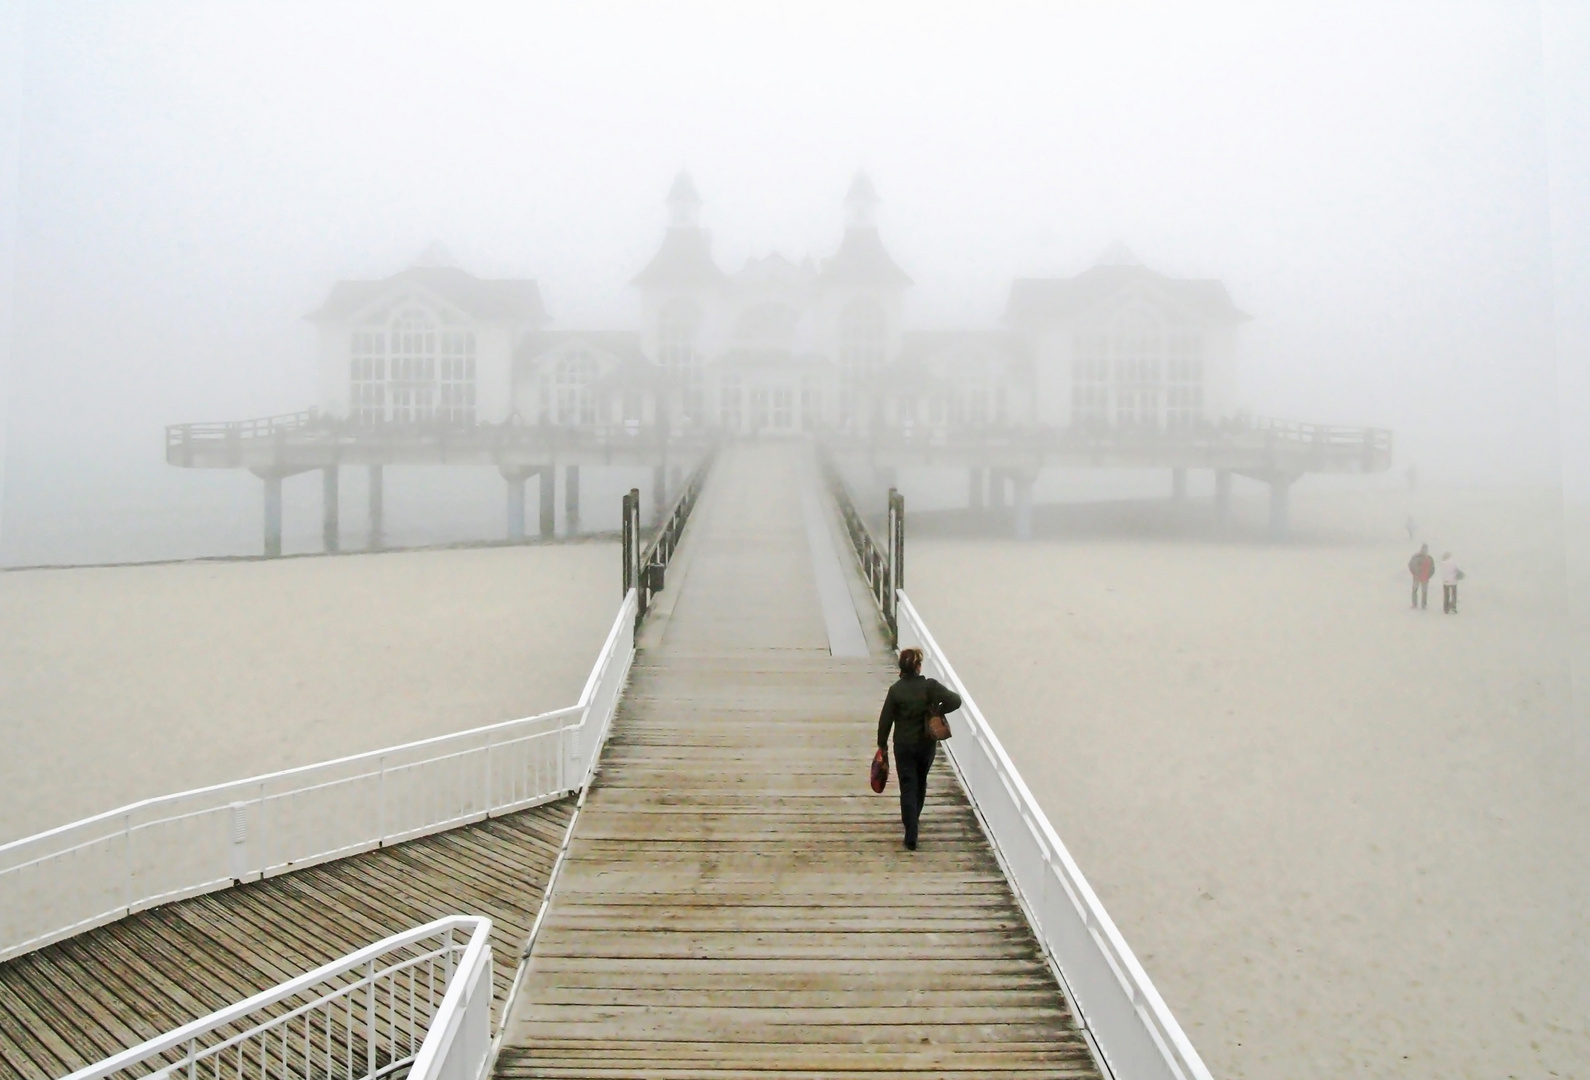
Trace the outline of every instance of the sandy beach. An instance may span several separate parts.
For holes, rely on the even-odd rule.
[[[1217,1078],[1590,1076],[1590,797],[1590,745],[1582,696],[1576,726],[1570,669],[1590,652],[1590,575],[1576,566],[1577,616],[1570,617],[1562,505],[1556,492],[1419,492],[1415,515],[1437,558],[1449,546],[1466,570],[1459,616],[1443,616],[1437,588],[1428,611],[1409,610],[1405,492],[1297,488],[1291,544],[1123,537],[1033,541],[925,540],[911,546],[909,591],[1093,885]],[[1582,553],[1590,536],[1590,513],[1572,511],[1568,531]],[[1257,499],[1237,507],[1256,527],[1265,510]]]
[[[575,702],[619,605],[620,558],[615,543],[595,542],[566,545],[424,551],[267,561],[208,562],[0,573],[0,709],[6,744],[0,759],[0,840],[12,839],[133,801],[553,709]]]

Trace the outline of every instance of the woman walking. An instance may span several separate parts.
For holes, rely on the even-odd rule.
[[[886,753],[891,727],[894,734],[894,749],[904,831],[904,847],[913,851],[917,849],[919,820],[924,801],[928,774],[936,757],[937,743],[927,735],[926,724],[929,715],[941,715],[958,709],[962,703],[960,696],[937,681],[921,675],[923,656],[921,649],[909,648],[900,651],[898,663],[901,677],[889,690],[880,715],[877,740],[879,750]]]

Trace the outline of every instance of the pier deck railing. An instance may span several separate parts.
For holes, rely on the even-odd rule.
[[[143,801],[0,846],[0,962],[155,905],[331,860],[547,802],[582,789],[589,779],[624,686],[634,654],[636,593],[627,592],[577,704],[542,714],[270,774]]]
[[[1119,1080],[1210,1080],[1210,1074],[1038,804],[994,732],[905,592],[898,594],[899,645],[924,650],[923,671],[961,694],[962,707],[948,716],[953,738],[944,744],[955,769],[1035,933],[1110,1073]]]
[[[481,1080],[490,1059],[490,1012],[493,989],[489,918],[452,915],[400,933],[71,1074],[66,1080],[125,1080],[148,1075],[176,1080],[244,1080],[250,1078],[373,1080],[400,1075],[412,1080]]]

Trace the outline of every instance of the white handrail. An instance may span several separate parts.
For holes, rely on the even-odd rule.
[[[899,645],[924,649],[924,671],[962,695],[962,707],[948,717],[954,738],[945,744],[952,762],[1038,938],[1063,981],[1074,1006],[1115,1080],[1212,1080],[1208,1070],[1082,874],[979,709],[905,593],[898,594]]]
[[[632,590],[622,603],[576,705],[534,716],[138,802],[0,846],[0,962],[148,907],[323,862],[547,802],[581,789],[591,773],[633,660],[636,596]]]
[[[158,1069],[157,1077],[292,1076],[383,1077],[409,1065],[408,1080],[481,1080],[489,1046],[492,959],[489,918],[452,915],[394,935],[71,1074],[66,1080],[100,1080]]]

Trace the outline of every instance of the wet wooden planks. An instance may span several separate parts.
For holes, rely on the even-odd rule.
[[[866,786],[878,706],[893,674],[887,657],[831,658],[806,550],[795,481],[801,446],[772,444],[725,453],[694,525],[692,568],[657,644],[640,656],[576,832],[496,1069],[501,1078],[836,1077],[1097,1077],[1092,1058],[952,774],[942,761],[933,773],[918,852],[902,850],[896,789],[875,797]]]
[[[152,909],[0,964],[0,1077],[52,1080],[398,932],[449,914],[482,914],[493,918],[495,1012],[500,1009],[572,813],[572,799],[562,801],[369,853]]]

